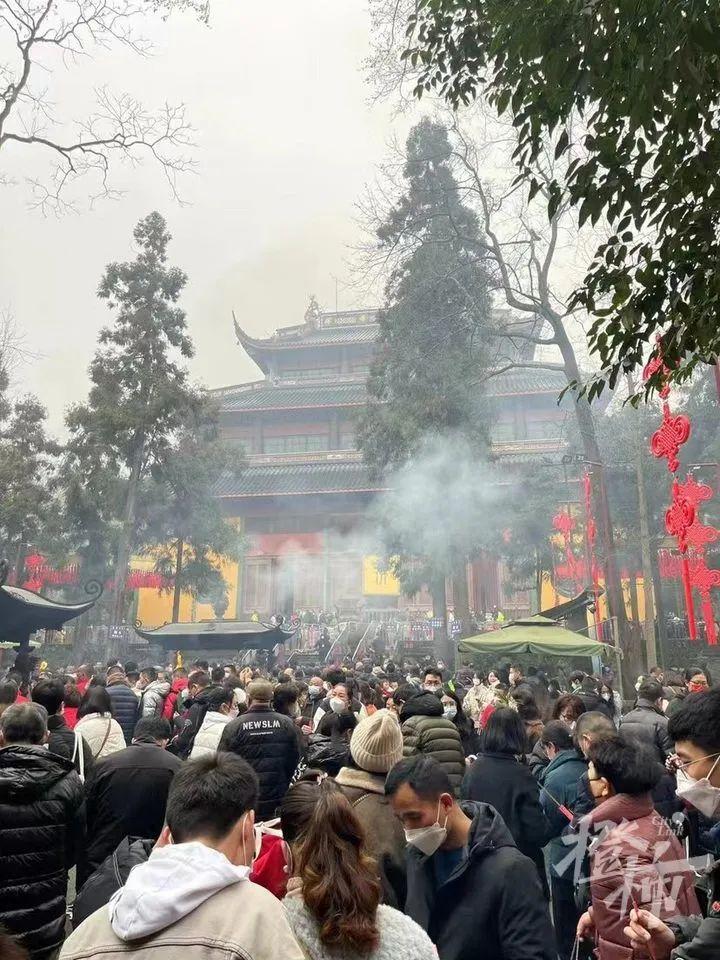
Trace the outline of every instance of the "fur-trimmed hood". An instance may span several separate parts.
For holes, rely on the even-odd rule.
[[[384,789],[386,777],[382,774],[375,774],[350,767],[343,767],[336,776],[335,780],[338,785],[376,794],[384,795]]]

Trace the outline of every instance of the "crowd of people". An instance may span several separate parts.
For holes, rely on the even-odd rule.
[[[316,670],[256,668],[196,661],[189,670],[111,662],[27,677],[9,671],[0,684],[0,956],[9,960],[176,957],[269,960],[557,960],[594,955],[600,960],[703,960],[720,956],[720,696],[705,668],[691,667],[680,674],[655,667],[639,681],[631,701],[613,688],[611,674],[595,677],[576,670],[562,683],[538,669],[503,663],[485,674],[466,666],[453,673],[434,663],[364,661]]]

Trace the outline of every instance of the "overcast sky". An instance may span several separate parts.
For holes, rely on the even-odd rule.
[[[57,113],[64,119],[82,116],[96,85],[133,93],[150,106],[184,101],[196,132],[198,172],[181,184],[186,207],[173,202],[156,168],[122,169],[114,182],[127,190],[124,198],[75,215],[47,219],[28,209],[29,190],[21,183],[30,156],[3,156],[3,165],[20,181],[17,186],[0,188],[3,213],[0,234],[0,308],[10,308],[38,357],[19,371],[17,387],[34,391],[49,408],[53,430],[60,431],[65,407],[87,395],[86,369],[100,328],[111,316],[94,294],[106,262],[132,258],[131,232],[138,219],[156,208],[167,218],[173,238],[169,258],[190,276],[183,300],[197,354],[191,369],[198,380],[212,387],[240,382],[260,375],[233,339],[231,309],[250,333],[266,336],[277,327],[301,321],[310,292],[330,309],[335,305],[335,275],[340,279],[339,308],[366,306],[357,290],[343,289],[348,279],[348,247],[358,240],[354,206],[384,155],[394,124],[387,108],[371,105],[361,66],[368,47],[369,20],[364,0],[276,0],[272,5],[241,0],[212,0],[211,26],[205,28],[190,17],[176,17],[152,29],[157,52],[148,62],[116,51],[47,78]],[[31,172],[42,173],[38,154],[31,159]]]

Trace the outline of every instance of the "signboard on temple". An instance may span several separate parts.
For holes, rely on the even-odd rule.
[[[386,596],[400,596],[400,583],[390,570],[386,570],[380,557],[366,554],[363,558],[363,594],[367,596],[375,595]]]

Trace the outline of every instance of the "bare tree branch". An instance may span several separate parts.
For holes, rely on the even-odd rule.
[[[149,8],[166,15],[173,9],[193,9],[203,20],[207,20],[207,4],[199,0],[107,0],[0,0],[0,43],[14,49],[17,63],[0,65],[0,150],[11,147],[46,152],[50,161],[50,174],[44,179],[27,177],[34,194],[34,205],[46,212],[59,212],[76,207],[71,188],[83,176],[94,180],[89,202],[121,195],[109,182],[114,163],[121,161],[135,165],[149,158],[161,168],[173,198],[179,201],[178,178],[194,168],[188,150],[194,146],[183,105],[167,105],[153,112],[127,94],[113,95],[104,86],[96,91],[96,111],[70,125],[55,120],[47,86],[39,89],[32,79],[39,71],[52,78],[54,61],[51,54],[60,54],[64,67],[68,70],[78,58],[90,56],[94,50],[122,46],[143,57],[151,52],[151,44],[136,32]]]

